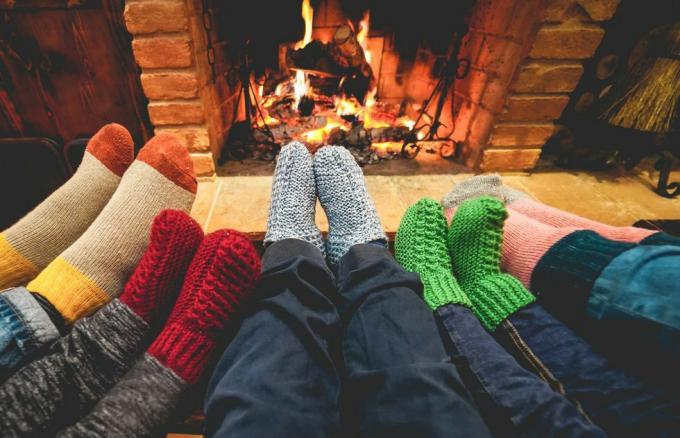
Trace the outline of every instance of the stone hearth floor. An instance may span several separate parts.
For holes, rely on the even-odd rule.
[[[680,198],[668,199],[659,196],[652,191],[658,174],[639,169],[632,173],[611,171],[603,172],[572,172],[561,170],[549,170],[526,173],[502,173],[503,178],[509,186],[525,191],[546,204],[605,223],[618,226],[631,225],[640,219],[680,219]],[[239,176],[218,176],[213,181],[200,181],[197,199],[191,214],[208,232],[227,227],[243,231],[256,241],[263,238],[266,226],[272,176],[247,174]],[[423,197],[430,197],[438,201],[457,183],[470,177],[472,173],[404,175],[375,175],[367,171],[366,181],[384,226],[391,238],[396,231],[401,218],[407,207]],[[317,211],[317,223],[324,232],[328,227],[323,210],[319,207]],[[671,181],[680,181],[680,169],[672,173]]]

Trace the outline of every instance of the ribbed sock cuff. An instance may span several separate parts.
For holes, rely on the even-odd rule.
[[[441,271],[437,272],[426,272],[421,275],[421,281],[424,287],[423,297],[428,306],[433,310],[445,305],[452,304],[457,304],[469,307],[473,306],[470,300],[460,287],[451,272]]]
[[[515,278],[508,274],[498,274],[487,276],[472,283],[466,289],[472,304],[472,310],[484,326],[490,331],[494,331],[501,322],[518,310],[535,301],[535,297]]]
[[[166,326],[149,348],[147,352],[165,366],[169,368],[186,382],[190,384],[196,384],[206,367],[216,346],[215,340],[210,337],[194,332],[179,324],[174,324],[170,326]]]
[[[559,288],[559,284],[569,284],[571,290],[578,290],[586,295],[604,268],[616,257],[625,251],[632,248],[636,244],[609,240],[590,230],[580,230],[567,235],[552,246],[539,261],[533,272],[531,280],[532,291],[539,296],[544,292]]]
[[[645,245],[656,245],[654,246],[663,245],[669,245],[680,246],[680,238],[663,232],[657,232],[641,240],[638,244]]]

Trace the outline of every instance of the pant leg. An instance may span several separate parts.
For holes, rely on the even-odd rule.
[[[585,341],[538,305],[534,303],[516,312],[497,329],[493,336],[520,362],[540,376],[556,390],[563,393],[574,402],[597,424],[612,436],[674,436],[680,433],[680,402],[669,394],[652,387],[614,367]]]
[[[438,308],[437,312],[449,336],[452,354],[459,356],[466,365],[473,381],[468,385],[472,388],[491,424],[496,424],[494,434],[504,436],[592,436],[605,437],[604,432],[590,421],[577,407],[561,394],[555,391],[545,382],[524,368],[495,341],[469,309],[454,304]]]
[[[206,402],[206,436],[232,437],[283,436],[308,437],[338,436],[340,428],[339,410],[340,380],[336,367],[341,329],[340,321],[333,298],[335,293],[334,278],[319,250],[309,243],[294,239],[286,239],[268,246],[263,258],[263,273],[256,291],[256,301],[244,318],[241,326],[220,360],[210,381]]]
[[[58,330],[42,307],[29,291],[22,287],[17,287],[3,291],[0,295],[0,382],[5,380],[23,364],[36,356],[39,352],[44,350],[53,342],[58,339],[60,335]]]
[[[382,246],[370,244],[355,245],[340,261],[337,268],[338,288],[342,300],[339,307],[345,326],[345,333],[342,346],[345,367],[343,403],[343,420],[347,426],[346,436],[389,437],[401,436],[420,437],[489,436],[488,431],[457,370],[445,351],[434,317],[421,298],[422,286],[417,275],[405,272]]]

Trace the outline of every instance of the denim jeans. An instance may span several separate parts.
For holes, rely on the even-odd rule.
[[[317,248],[303,241],[287,239],[267,247],[263,261],[263,275],[256,292],[256,301],[220,360],[209,384],[206,402],[206,436],[294,436],[298,437],[355,436],[385,437],[490,436],[488,431],[456,368],[445,351],[434,317],[420,297],[422,286],[417,276],[405,272],[393,259],[385,248],[371,244],[356,245],[341,259],[335,273],[330,270]]]
[[[532,437],[559,436],[571,437],[592,436],[605,437],[605,433],[569,400],[554,390],[544,381],[521,366],[486,330],[468,308],[452,304],[436,309],[449,341],[447,345],[450,353],[459,366],[486,420],[495,436],[528,436]]]
[[[0,383],[8,377],[30,358],[59,338],[59,331],[43,308],[28,290],[22,287],[16,287],[0,292]]]
[[[670,436],[680,435],[680,401],[666,391],[655,389],[615,367],[590,345],[545,310],[541,305],[534,303],[514,313],[494,333],[495,338],[524,366],[540,376],[556,390],[564,394],[611,436]]]
[[[567,236],[553,246],[538,263],[532,276],[532,290],[545,308],[603,353],[618,367],[664,387],[672,386],[680,393],[680,380],[676,377],[680,363],[680,246],[643,243],[639,245],[610,241],[591,231],[578,231]]]

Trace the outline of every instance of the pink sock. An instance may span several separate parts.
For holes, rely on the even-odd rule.
[[[613,240],[636,243],[656,232],[655,231],[634,227],[617,227],[604,224],[570,213],[555,208],[533,200],[527,197],[508,204],[509,209],[523,214],[541,223],[554,227],[573,227],[590,230],[594,231],[606,238]]]

